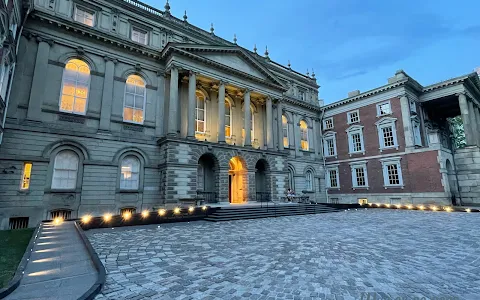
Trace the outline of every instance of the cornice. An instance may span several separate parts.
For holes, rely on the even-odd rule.
[[[458,84],[458,83],[462,83],[466,81],[474,74],[477,76],[476,73],[472,73],[470,74],[469,74],[457,77],[447,80],[437,83],[427,86],[423,88],[422,92],[429,92],[438,89]]]
[[[309,103],[303,102],[293,98],[287,97],[289,96],[285,96],[282,98],[282,102],[284,102],[299,106],[314,111],[319,112],[323,109],[321,107],[313,105]]]

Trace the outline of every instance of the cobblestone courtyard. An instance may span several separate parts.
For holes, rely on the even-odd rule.
[[[178,224],[96,230],[86,232],[107,270],[107,283],[98,299],[354,299],[360,299],[363,293],[377,293],[377,298],[386,297],[409,299],[424,296],[431,299],[453,295],[457,299],[480,299],[480,214],[383,210],[360,210],[337,213],[217,223],[197,222]]]

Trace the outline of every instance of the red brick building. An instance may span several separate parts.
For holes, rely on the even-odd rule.
[[[437,111],[446,102],[453,107],[444,106],[454,116],[459,114],[465,92],[458,93],[459,89],[467,90],[467,84],[478,88],[478,78],[475,73],[464,76],[461,80],[457,78],[426,87],[422,86],[403,71],[397,71],[394,77],[390,78],[387,85],[362,93],[355,91],[350,93],[348,98],[325,106],[322,131],[326,175],[325,179],[329,201],[343,203],[369,202],[398,204],[437,203],[450,204],[454,195],[457,199],[460,195],[455,171],[450,138],[446,120],[448,116]]]

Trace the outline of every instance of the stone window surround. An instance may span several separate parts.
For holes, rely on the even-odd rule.
[[[324,148],[324,156],[327,157],[333,157],[337,158],[338,152],[337,154],[336,139],[336,132],[332,132],[330,131],[325,133],[324,134],[323,140]],[[326,141],[328,140],[333,140],[334,152],[334,154],[333,155],[329,155],[329,154]]]
[[[130,37],[129,35],[130,40],[141,45],[148,46],[149,46],[150,42],[149,40],[150,36],[150,33],[152,30],[153,29],[142,24],[136,22],[132,20],[129,20],[130,26]],[[135,31],[145,33],[145,43],[143,44],[137,41],[134,41],[133,38],[133,32]]]
[[[310,126],[309,125],[305,118],[304,120],[302,117],[298,123],[297,125],[299,130],[300,137],[300,141],[299,150],[301,151],[308,152],[312,150],[311,146],[310,145],[310,139],[309,130],[314,128]],[[308,147],[308,149],[303,149],[302,146],[302,141],[307,141],[306,142]],[[302,138],[302,131],[305,130],[306,139],[304,140]],[[301,125],[303,121],[307,127],[304,129],[303,130]]]
[[[323,121],[323,129],[325,130],[329,130],[334,129],[334,126],[333,117],[328,117],[330,118],[325,118]],[[327,127],[327,121],[331,121],[331,127]]]
[[[50,158],[47,175],[45,192],[50,193],[60,192],[59,193],[73,192],[77,193],[81,191],[82,184],[83,178],[83,174],[84,162],[85,158],[82,151],[76,147],[69,144],[64,144],[66,145],[61,145],[55,148],[50,154]],[[54,189],[51,187],[53,178],[54,165],[57,154],[64,150],[69,150],[74,152],[78,155],[79,161],[78,160],[77,178],[76,187],[73,189]]]
[[[284,148],[289,148],[290,144],[289,127],[290,122],[289,121],[287,114],[283,113],[282,116],[282,134],[285,139],[286,136],[287,141],[287,145],[284,144]],[[286,122],[287,123],[283,123],[283,118],[285,118]],[[283,139],[281,142],[284,143]],[[286,131],[286,135],[285,137],[285,133]]]
[[[396,123],[397,119],[395,118],[389,117],[385,117],[374,123],[377,127],[377,132],[379,140],[379,148],[380,152],[381,152],[386,149],[390,149],[394,148],[397,150],[399,149],[398,140],[396,130]],[[383,135],[382,128],[386,128],[387,127],[392,127],[392,132],[394,145],[392,146],[385,146],[384,136]]]
[[[389,100],[377,104],[376,106],[377,114],[377,118],[387,116],[392,114],[392,109],[390,100]],[[380,106],[386,104],[390,105],[389,106],[389,113],[381,114],[380,110]]]
[[[349,148],[349,154],[350,158],[353,154],[361,154],[365,155],[365,150],[364,139],[363,130],[364,126],[358,125],[352,125],[346,130]],[[353,134],[358,134],[356,133],[360,134],[361,150],[357,151],[354,151],[353,136]]]
[[[97,24],[97,14],[98,8],[95,7],[82,2],[82,4],[80,4],[75,1],[74,2],[72,16],[73,21],[84,25],[90,27],[95,28]],[[76,20],[76,14],[77,10],[79,10],[92,14],[93,18],[93,25],[91,26],[82,22]]]
[[[305,185],[306,191],[310,191],[310,192],[315,190],[315,184],[314,180],[315,176],[313,170],[310,169],[310,168],[305,171]]]
[[[122,109],[122,116],[123,122],[128,123],[139,125],[143,125],[145,121],[145,112],[147,101],[147,92],[146,94],[147,87],[147,83],[145,79],[142,75],[138,74],[130,74],[127,78],[125,82],[124,95],[123,108],[125,108],[126,95],[127,91],[127,85],[128,77],[135,75],[139,77],[143,80],[145,85],[144,90],[143,100],[144,100],[143,104],[142,115],[142,122],[137,122],[133,121],[125,120],[124,111],[124,109]]]
[[[385,189],[390,188],[404,188],[403,178],[401,166],[401,157],[390,157],[388,158],[380,159],[380,161],[382,165],[382,170],[384,181],[384,187]],[[399,184],[390,184],[388,174],[388,165],[393,165],[391,164],[396,164],[398,173],[399,180]]]
[[[326,187],[329,189],[336,189],[340,190],[339,168],[339,167],[338,163],[334,165],[330,165],[326,166]],[[331,185],[331,181],[330,174],[331,171],[335,171],[336,173],[336,179],[337,185],[336,187],[332,187]]]
[[[367,165],[367,161],[358,161],[350,163],[352,182],[352,188],[353,190],[358,189],[369,189],[368,176]],[[363,168],[365,184],[365,186],[358,186],[357,183],[357,179],[355,169],[359,169],[357,168]]]
[[[85,116],[87,114],[90,95],[91,78],[92,74],[91,73],[92,67],[89,63],[89,62],[80,57],[72,57],[65,62],[65,66],[63,68],[61,84],[60,91],[58,106],[59,112],[70,114],[77,115]],[[62,110],[61,107],[63,92],[63,88],[65,83],[65,75],[66,66],[70,61],[76,59],[77,59],[83,62],[88,66],[90,71],[87,89],[88,94],[86,100],[85,107],[85,111],[82,113],[77,112],[73,111],[71,112]]]
[[[360,116],[359,111],[358,109],[353,111],[347,112],[347,124],[352,124],[361,122],[360,121]],[[352,114],[355,114],[355,112],[357,116],[357,120],[355,121],[353,121],[351,120]]]
[[[130,150],[123,152],[118,158],[118,162],[116,186],[116,193],[136,193],[143,192],[144,182],[144,178],[145,160],[143,156],[139,153],[135,151],[131,150]],[[123,160],[123,159],[128,156],[133,156],[138,159],[140,163],[139,174],[139,179],[138,188],[136,189],[124,189],[120,188],[121,172],[121,168]]]

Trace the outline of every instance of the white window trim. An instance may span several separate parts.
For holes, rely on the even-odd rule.
[[[197,118],[198,102],[197,95],[195,95],[196,99],[195,100],[195,125],[194,123],[195,129],[195,134],[204,135],[206,134],[207,130],[207,100],[206,96],[202,91],[198,90],[196,90],[196,93],[199,92],[203,95],[204,106],[203,111],[203,117],[204,115],[203,121],[204,125],[203,127],[204,131],[198,131],[197,128],[197,122],[200,121],[202,121]]]
[[[144,78],[139,75],[136,76],[138,76],[143,80],[145,85],[144,90],[143,100],[142,118],[142,122],[138,122],[127,120],[125,120],[124,112],[126,99],[127,87],[127,82],[125,82],[124,95],[124,99],[122,112],[122,116],[123,122],[127,123],[136,124],[140,124],[140,125],[144,124],[145,119],[146,93],[146,82]],[[135,106],[135,101],[134,104]]]
[[[385,117],[375,123],[377,127],[377,132],[379,140],[379,146],[380,152],[381,152],[386,149],[394,149],[398,150],[399,148],[396,129],[396,123],[397,119],[395,118],[389,117]],[[394,142],[394,146],[385,146],[384,136],[383,135],[382,128],[386,128],[384,127],[392,127],[392,133]]]
[[[382,165],[382,170],[384,181],[384,188],[386,189],[390,187],[394,187],[398,188],[399,187],[403,189],[404,187],[402,171],[401,164],[401,157],[391,157],[393,158],[388,158],[380,159],[380,161]],[[399,184],[390,184],[389,181],[388,174],[388,170],[387,165],[397,164],[397,167],[399,179]]]
[[[338,165],[330,165],[326,167],[327,174],[326,172],[326,187],[329,189],[336,189],[340,190],[340,186],[339,171]],[[336,187],[332,187],[331,184],[330,171],[335,171],[336,173],[337,185]]]
[[[76,22],[92,28],[96,26],[97,18],[96,13],[94,10],[75,4],[73,14],[73,20]],[[92,26],[91,26],[80,21],[76,20],[77,12],[79,10],[89,13],[93,16],[93,22]]]
[[[377,104],[376,107],[377,113],[377,117],[382,117],[387,116],[392,114],[392,109],[390,100],[386,101],[385,101]],[[384,104],[388,104],[390,108],[390,112],[386,114],[380,114],[380,106]]]
[[[126,155],[121,159],[120,164],[120,172],[119,185],[119,189],[122,191],[138,191],[140,187],[140,178],[141,174],[142,164],[140,160],[137,156],[133,155]],[[123,180],[122,182],[122,174],[123,172],[122,167],[124,166],[124,162],[128,159],[133,159],[138,165],[137,179],[135,183],[136,183],[136,187],[130,188],[124,185],[128,182],[133,182],[133,180]],[[130,171],[132,174],[136,172]]]
[[[337,158],[338,153],[337,155],[336,138],[336,133],[334,132],[329,132],[325,133],[323,138],[324,152],[324,156],[327,157],[333,157]],[[329,155],[328,153],[328,149],[326,141],[328,140],[333,140],[334,150],[334,155]]]
[[[232,111],[232,105],[229,100],[228,101],[226,97],[225,102],[226,103],[228,103],[229,109],[229,125],[225,124],[225,126],[229,126],[230,130],[230,134],[229,136],[225,135],[226,140],[227,139],[231,139],[232,137],[233,128],[232,123],[232,116],[233,118]],[[225,110],[225,114],[224,119],[226,116],[226,112]]]
[[[314,174],[312,170],[308,169],[305,173],[305,185],[306,191],[314,191],[315,189],[314,178],[315,178]],[[311,175],[310,182],[310,186],[308,186],[307,176],[310,175]]]
[[[323,129],[325,130],[329,130],[334,129],[333,117],[328,117],[330,118],[325,118],[323,121]],[[327,128],[326,124],[327,120],[331,120],[331,122],[332,126]]]
[[[310,127],[305,119],[301,119],[298,124],[298,126],[300,134],[300,151],[304,151],[307,152],[311,150],[310,139],[309,131]],[[303,149],[301,143],[303,141],[302,138],[302,130],[301,123],[302,121],[305,122],[306,127],[305,131],[306,135],[306,142],[308,146],[308,149]]]
[[[353,111],[347,112],[347,124],[352,124],[359,123],[360,121],[360,116],[359,111],[358,109]],[[358,117],[358,120],[357,121],[353,121],[353,122],[350,120],[351,114],[356,113]]]
[[[285,115],[287,114],[282,114],[282,135],[284,139],[285,137],[284,132],[286,128],[286,136],[288,144],[286,147],[284,144],[284,148],[289,148],[290,144],[289,127],[289,121],[287,116]],[[283,124],[283,118],[284,116],[286,120],[286,124]],[[284,142],[282,138],[282,143]]]
[[[149,45],[149,34],[148,30],[145,30],[139,27],[133,25],[131,26],[130,39],[134,42],[143,45]],[[145,33],[145,43],[142,43],[133,39],[133,35],[134,31],[141,32],[141,33]]]
[[[61,84],[60,93],[58,104],[59,110],[61,112],[78,115],[85,115],[87,114],[90,97],[90,90],[91,80],[92,82],[91,74],[92,70],[89,64],[79,57],[78,60],[80,60],[86,64],[88,66],[89,70],[89,77],[87,87],[87,91],[88,95],[86,99],[85,107],[85,111],[83,112],[79,112],[63,110],[61,109],[62,105],[61,106],[62,102],[63,90],[65,82],[65,74],[66,66],[73,58],[67,61],[63,69],[62,76],[62,80]]]
[[[367,164],[366,160],[361,162],[354,162],[350,163],[351,170],[352,188],[353,190],[358,189],[369,189],[368,174],[367,168]],[[356,173],[355,170],[357,168],[363,168],[365,181],[365,186],[358,186],[357,183]]]
[[[363,130],[364,126],[357,125],[353,125],[346,130],[349,148],[349,155],[351,158],[352,154],[361,154],[365,155],[365,150],[364,139]],[[353,137],[353,134],[357,134],[358,133],[360,134],[361,150],[359,151],[354,151]]]

